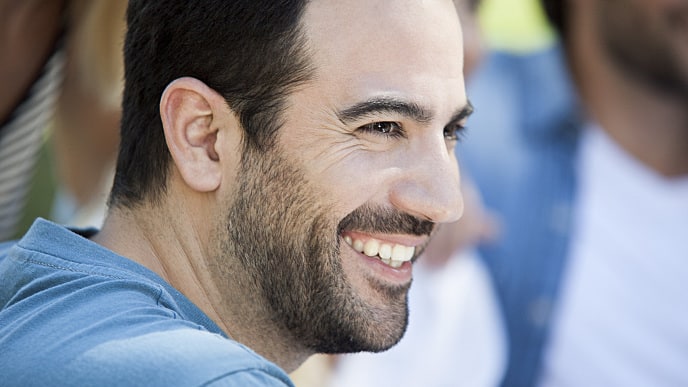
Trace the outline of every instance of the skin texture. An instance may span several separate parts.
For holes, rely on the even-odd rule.
[[[264,152],[244,146],[241,124],[219,94],[194,78],[181,78],[171,83],[162,95],[160,108],[164,131],[173,162],[168,188],[161,203],[129,209],[114,208],[95,241],[154,270],[194,302],[232,337],[290,372],[313,353],[387,349],[403,335],[407,318],[406,293],[411,281],[411,263],[394,269],[360,253],[344,242],[344,235],[416,247],[416,255],[427,244],[435,224],[456,221],[463,211],[457,162],[453,152],[456,132],[471,111],[464,90],[461,30],[452,1],[328,0],[309,3],[302,21],[315,77],[289,94],[274,148]]]
[[[591,116],[623,147],[641,162],[662,175],[669,177],[688,174],[688,65],[688,2],[675,0],[650,1],[644,0],[619,0],[607,1],[584,0],[571,3],[567,23],[569,27],[567,49],[578,88]]]
[[[322,199],[307,181],[304,176],[283,157],[252,155],[246,158],[239,182],[240,189],[228,215],[227,239],[223,245],[223,250],[240,259],[242,271],[267,299],[264,313],[302,344],[318,352],[331,353],[384,350],[397,342],[403,333],[407,322],[406,295],[410,283],[391,284],[375,276],[369,276],[367,285],[372,293],[370,300],[364,299],[348,280],[339,256],[351,247],[339,241],[338,230],[355,230],[378,234],[391,233],[428,237],[435,224],[398,212],[387,211],[383,208],[360,207],[340,221],[329,214],[329,206],[317,206]],[[237,270],[229,271],[219,261],[213,273],[216,284],[230,282],[236,277]],[[255,203],[265,203],[257,211]]]

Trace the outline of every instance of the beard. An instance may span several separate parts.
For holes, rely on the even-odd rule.
[[[323,194],[318,193],[307,181],[301,171],[286,160],[276,147],[265,153],[246,147],[234,202],[230,206],[227,217],[226,239],[222,249],[238,260],[240,273],[230,273],[241,277],[248,288],[245,293],[251,295],[255,306],[265,313],[269,322],[282,333],[314,352],[335,354],[364,351],[379,352],[390,348],[401,339],[408,323],[407,294],[410,285],[390,285],[371,277],[366,279],[376,300],[365,299],[352,286],[342,266],[340,254],[340,232],[345,229],[373,232],[403,233],[428,236],[433,230],[434,224],[394,210],[364,205],[340,220],[334,218]],[[236,278],[225,278],[226,282]]]
[[[611,60],[629,77],[640,80],[656,90],[683,98],[688,98],[688,53],[686,52],[685,41],[681,41],[675,37],[686,37],[688,29],[688,6],[680,4],[672,8],[668,8],[665,12],[654,19],[647,15],[640,6],[628,1],[613,0],[600,2],[597,23],[602,35],[603,45],[610,54]],[[684,46],[674,47],[675,43]]]

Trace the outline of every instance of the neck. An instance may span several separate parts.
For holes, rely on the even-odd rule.
[[[594,25],[579,25],[571,29],[578,32],[572,34],[569,50],[573,72],[582,98],[592,118],[624,149],[638,160],[659,174],[669,177],[688,175],[688,97],[661,90],[626,74],[613,63],[601,45],[600,40],[594,33]]]
[[[218,240],[222,225],[209,225],[208,219],[219,218],[213,211],[199,211],[199,205],[190,205],[188,200],[173,200],[166,198],[166,203],[154,208],[146,205],[134,209],[112,208],[105,221],[102,230],[92,239],[97,243],[148,268],[159,275],[193,302],[231,338],[245,345],[288,372],[293,371],[314,352],[306,349],[295,340],[271,318],[272,314],[252,280],[244,272],[239,262],[226,254]],[[191,193],[181,193],[180,197],[189,198]]]
[[[143,204],[133,209],[115,207],[110,209],[100,232],[91,239],[97,243],[122,256],[129,258],[154,272],[187,297],[226,332],[230,330],[214,307],[208,288],[208,271],[206,264],[208,255],[205,248],[207,244],[205,236],[209,234],[202,228],[196,228],[194,213],[188,207],[183,205],[175,208],[166,204],[156,206]]]

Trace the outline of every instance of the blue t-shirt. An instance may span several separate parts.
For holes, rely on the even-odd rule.
[[[219,327],[189,300],[153,272],[92,242],[81,235],[40,218],[17,244],[0,244],[0,384],[7,386],[67,385],[72,386],[225,386],[292,386],[292,382],[283,370],[246,347],[226,337]]]

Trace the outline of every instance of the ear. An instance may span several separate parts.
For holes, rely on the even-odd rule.
[[[221,156],[227,153],[221,151],[220,141],[223,137],[220,132],[226,129],[226,120],[235,118],[222,96],[199,80],[188,77],[183,77],[175,80],[168,85],[162,95],[160,103],[160,114],[167,145],[176,166],[182,178],[190,188],[200,192],[209,192],[217,190],[222,180],[222,165],[225,160]]]

